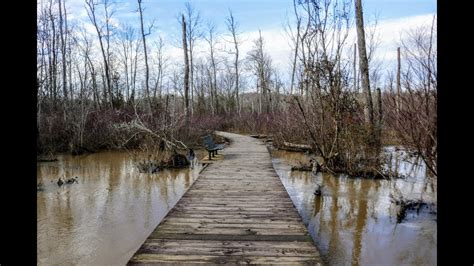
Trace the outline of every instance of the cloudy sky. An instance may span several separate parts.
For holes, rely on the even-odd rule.
[[[217,27],[217,31],[222,35],[226,35],[225,17],[232,11],[237,22],[241,35],[242,43],[241,54],[246,55],[251,48],[254,40],[258,35],[258,31],[261,30],[266,49],[271,56],[274,64],[282,73],[289,72],[291,59],[289,41],[284,29],[286,23],[293,14],[292,0],[190,0],[191,5],[200,13],[203,26],[212,21]],[[430,25],[437,12],[436,0],[363,0],[364,18],[367,26],[377,20],[377,35],[379,46],[375,57],[383,69],[391,69],[396,58],[396,48],[402,32],[410,28],[417,27],[424,24]],[[182,52],[179,47],[181,31],[177,18],[184,10],[186,0],[143,0],[145,25],[149,25],[154,19],[154,26],[152,34],[148,37],[151,41],[159,36],[165,41],[165,52],[172,58],[181,59]],[[112,22],[118,26],[125,23],[138,26],[139,20],[137,0],[113,0],[115,11]],[[68,18],[82,24],[93,33],[92,25],[88,25],[88,19],[83,0],[65,0],[68,11]],[[355,42],[355,31],[351,31],[348,42]],[[202,50],[206,49],[203,44]],[[198,43],[198,53],[200,48]]]

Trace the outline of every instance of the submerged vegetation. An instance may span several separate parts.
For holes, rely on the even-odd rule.
[[[148,158],[143,158],[143,153],[135,152],[133,158],[134,163],[138,168],[140,172],[145,173],[154,173],[165,168],[180,168],[185,167],[190,165],[190,161],[184,155],[177,153],[172,153],[164,151],[162,152],[158,152],[153,155],[148,154]]]

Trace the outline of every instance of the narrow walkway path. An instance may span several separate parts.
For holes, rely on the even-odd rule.
[[[225,160],[213,163],[206,168],[195,182],[157,227],[131,259],[128,264],[181,263],[196,263],[219,264],[224,263],[257,264],[265,263],[278,264],[307,264],[316,265],[321,262],[320,256],[309,235],[287,192],[273,168],[269,152],[264,144],[259,140],[246,136],[224,132],[217,132],[233,142],[222,151]]]

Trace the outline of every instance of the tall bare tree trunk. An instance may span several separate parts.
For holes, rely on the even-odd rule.
[[[193,116],[194,114],[194,92],[195,88],[194,81],[194,67],[193,63],[192,46],[192,40],[190,40],[190,49],[188,49],[189,53],[189,61],[190,67],[189,65],[190,79],[190,90],[191,94],[190,107],[190,115]]]
[[[107,45],[107,54],[104,47],[103,40],[103,36],[100,28],[97,22],[95,10],[95,5],[98,5],[92,0],[86,0],[86,4],[88,8],[87,12],[89,17],[95,28],[98,36],[100,47],[105,69],[105,78],[107,90],[110,96],[112,109],[114,107],[113,103],[113,99],[111,83],[109,69],[109,65],[108,58],[109,60],[108,51],[109,45]],[[108,33],[108,27],[109,19],[108,14],[106,11],[106,17],[107,35]],[[107,0],[104,4],[105,6],[105,10],[107,11]]]
[[[53,102],[53,106],[56,107],[57,101],[57,94],[58,96],[57,87],[57,58],[56,35],[55,20],[53,15],[52,6],[52,2],[51,0],[49,7],[49,16],[51,23],[51,30],[52,38],[51,36],[52,45],[51,43],[52,53],[52,57],[50,65],[50,75],[51,79],[50,84],[53,97],[52,96]]]
[[[147,52],[146,41],[146,35],[144,31],[143,18],[143,11],[141,5],[142,0],[138,0],[141,28],[143,47],[144,51],[145,67],[145,84],[146,96],[148,104],[149,111],[151,112],[151,108],[152,106],[150,98],[149,81],[149,69]]]
[[[106,43],[106,60],[107,62],[106,75],[108,87],[108,92],[110,99],[110,105],[113,110],[116,107],[115,104],[113,88],[110,71],[110,35],[111,37],[110,28],[110,22],[111,16],[112,14],[109,15],[109,7],[110,3],[109,0],[103,0],[104,9],[105,13],[105,23],[106,33],[105,37]]]
[[[235,86],[236,95],[237,105],[237,111],[240,116],[241,107],[240,105],[239,86],[239,75],[238,64],[239,54],[238,43],[237,45],[235,34],[234,35],[234,44],[236,52],[235,55],[235,61],[234,65],[235,69],[235,75],[236,79]]]
[[[200,33],[199,34],[198,29],[200,22],[200,15],[198,11],[196,14],[194,9],[190,2],[186,2],[185,5],[187,20],[187,33],[188,47],[190,70],[190,86],[191,94],[190,105],[190,109],[191,117],[194,113],[194,92],[196,89],[197,97],[199,97],[199,93],[198,89],[195,85],[194,72],[195,68],[194,63],[194,52],[195,42],[198,37],[199,39]]]
[[[214,51],[214,42],[215,26],[211,23],[208,27],[209,35],[206,39],[209,44],[210,50],[210,58],[212,70],[212,84],[211,89],[213,97],[214,102],[213,104],[215,113],[219,113],[219,103],[217,89],[217,72],[215,56]]]
[[[184,76],[184,86],[185,94],[184,92],[185,102],[185,115],[187,122],[189,119],[189,68],[188,51],[187,47],[186,28],[186,24],[184,14],[182,16],[182,39],[183,43],[184,59],[185,63]]]
[[[296,70],[296,66],[298,54],[298,52],[300,37],[301,19],[298,14],[296,7],[296,2],[297,1],[293,0],[293,5],[294,11],[297,21],[297,28],[295,49],[294,54],[292,68],[291,80],[290,89],[290,95],[293,94],[294,84],[295,74]]]
[[[214,106],[215,110],[215,113],[218,114],[219,112],[219,98],[217,90],[217,75],[216,66],[214,58],[212,58],[212,74],[213,92],[215,104]]]
[[[396,108],[397,116],[399,116],[400,110],[400,99],[401,81],[401,62],[400,51],[400,47],[398,47],[397,50],[397,80],[396,87],[397,91],[396,100]]]
[[[68,60],[67,65],[68,63],[68,83],[70,99],[72,101],[74,100],[73,85],[73,75],[72,68],[73,70],[72,63],[73,65],[72,52],[72,41],[69,41],[69,30],[67,22],[67,14],[65,4],[65,2],[63,2],[64,13],[65,27],[65,35],[66,43],[68,44],[68,48],[67,52],[68,56]]]
[[[131,65],[132,77],[132,85],[131,98],[131,102],[133,106],[135,102],[136,85],[136,81],[138,65],[138,55],[139,47],[138,42],[135,46],[135,56],[133,60],[133,65]]]
[[[358,44],[354,43],[354,59],[353,63],[354,81],[354,90],[357,94],[358,92],[358,79],[359,73],[357,71],[357,63],[356,65],[357,59],[357,45]]]
[[[376,92],[377,114],[376,129],[375,135],[377,143],[377,148],[380,148],[381,146],[381,138],[382,128],[383,114],[383,110],[381,93],[381,89],[377,87]]]
[[[355,0],[355,11],[356,19],[357,35],[359,55],[359,65],[361,76],[362,86],[363,94],[364,92],[365,104],[364,108],[365,122],[373,129],[374,121],[374,116],[372,99],[370,86],[368,61],[366,49],[365,35],[362,6],[361,0]]]
[[[235,92],[237,103],[237,111],[240,116],[240,110],[241,110],[240,106],[239,87],[239,71],[238,67],[239,53],[237,35],[237,26],[233,16],[232,11],[229,11],[229,16],[227,19],[227,26],[233,38],[233,42],[235,50],[235,59],[234,63],[235,77]]]
[[[63,94],[65,103],[65,105],[68,99],[67,80],[67,75],[66,54],[66,44],[64,34],[65,36],[65,30],[63,27],[64,23],[61,0],[58,0],[59,14],[59,32],[61,40],[61,48],[62,68],[62,84]]]

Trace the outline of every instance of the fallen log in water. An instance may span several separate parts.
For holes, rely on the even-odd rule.
[[[249,136],[255,138],[260,139],[270,138],[272,137],[271,135],[259,134],[254,134]]]
[[[310,145],[302,144],[297,144],[284,141],[283,144],[279,149],[291,151],[295,151],[304,152],[312,150]]]

